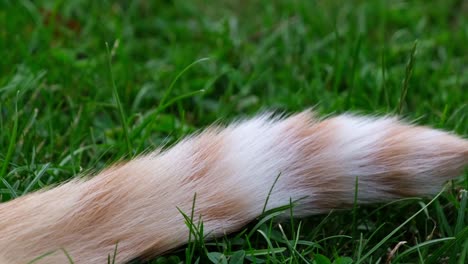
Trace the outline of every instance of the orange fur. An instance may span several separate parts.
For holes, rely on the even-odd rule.
[[[186,243],[189,233],[179,209],[188,214],[193,210],[197,219],[202,218],[205,234],[215,238],[235,231],[262,213],[266,198],[273,184],[277,180],[269,198],[266,210],[288,204],[290,200],[299,201],[294,213],[299,216],[325,212],[332,209],[350,207],[353,203],[356,179],[358,180],[358,203],[369,203],[386,201],[401,197],[434,194],[445,181],[459,175],[468,162],[468,141],[454,135],[423,127],[411,126],[390,118],[369,118],[344,115],[322,120],[312,117],[308,111],[284,119],[262,116],[222,128],[213,128],[184,140],[168,150],[140,157],[124,164],[110,168],[87,180],[76,179],[51,189],[36,192],[0,205],[0,263],[25,263],[45,253],[54,252],[36,263],[67,263],[63,249],[73,258],[74,263],[104,263],[118,242],[117,263],[124,263],[141,256],[146,257],[158,255]],[[195,209],[191,206],[196,193]]]

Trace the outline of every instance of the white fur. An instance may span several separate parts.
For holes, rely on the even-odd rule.
[[[141,255],[154,256],[186,243],[189,233],[179,209],[189,215],[194,209],[196,221],[200,216],[204,223],[206,236],[217,237],[237,230],[261,214],[269,192],[277,178],[266,209],[289,204],[290,200],[299,201],[294,213],[301,216],[328,211],[335,208],[347,207],[353,202],[356,176],[358,180],[358,202],[363,203],[380,202],[410,195],[426,195],[436,192],[445,181],[458,175],[468,162],[468,141],[444,132],[402,124],[394,118],[377,118],[343,115],[322,121],[311,118],[308,112],[283,119],[263,115],[247,121],[239,122],[222,129],[213,129],[182,141],[168,150],[140,157],[120,167],[108,170],[87,180],[74,180],[47,191],[37,192],[0,205],[0,263],[24,263],[44,253],[64,248],[76,263],[104,263],[118,241],[117,263],[123,263]],[[60,250],[37,263],[63,263],[68,260]],[[195,209],[191,204],[196,193]]]

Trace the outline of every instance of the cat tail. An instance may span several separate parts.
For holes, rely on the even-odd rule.
[[[228,126],[211,127],[200,133],[186,138],[171,148],[142,156],[124,164],[116,165],[88,179],[75,179],[49,190],[39,191],[0,205],[0,258],[6,263],[25,263],[37,257],[48,254],[34,263],[66,263],[71,258],[74,263],[103,263],[116,250],[116,263],[124,263],[138,257],[152,257],[187,243],[189,235],[186,215],[196,224],[203,221],[205,235],[209,238],[218,237],[238,230],[267,210],[295,202],[294,215],[303,216],[352,207],[355,200],[361,204],[384,202],[404,197],[433,195],[438,192],[446,181],[460,175],[468,162],[468,141],[453,134],[425,127],[408,124],[391,117],[365,117],[347,114],[323,119],[315,117],[312,113],[306,111],[289,117],[280,117],[268,114],[261,115],[249,120],[236,122]]]

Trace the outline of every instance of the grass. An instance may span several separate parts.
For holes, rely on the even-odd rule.
[[[115,161],[128,158],[163,144],[171,144],[184,136],[217,120],[227,121],[268,109],[292,112],[312,106],[323,115],[348,111],[376,114],[399,114],[418,123],[454,131],[461,135],[468,135],[468,22],[466,1],[443,0],[427,1],[264,1],[181,1],[55,1],[1,0],[0,9],[0,201],[6,201],[45,186],[64,181],[88,169],[100,169]],[[188,246],[155,259],[149,263],[177,263],[184,261],[195,263],[466,263],[468,256],[467,197],[468,177],[466,173],[435,200],[409,199],[385,205],[359,207],[352,211],[340,212],[281,223],[272,220],[278,212],[270,212],[240,232],[216,241],[205,241],[197,235]],[[388,253],[404,240],[392,256]]]

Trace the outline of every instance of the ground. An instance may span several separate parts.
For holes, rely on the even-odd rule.
[[[86,1],[4,1],[0,2],[0,182],[0,201],[5,201],[51,184],[58,183],[89,170],[98,170],[118,160],[127,159],[163,144],[169,146],[185,135],[219,120],[223,122],[267,110],[291,112],[313,107],[321,116],[350,111],[377,115],[398,114],[413,122],[453,131],[462,136],[468,134],[468,5],[466,1],[439,0],[433,1],[267,1],[263,0],[243,1],[226,0],[218,1]],[[371,263],[403,263],[426,262],[466,263],[468,248],[467,193],[459,190],[468,189],[468,178],[467,173],[451,184],[442,195],[428,206],[430,199],[410,199],[386,205],[367,207],[278,224],[269,220],[254,222],[242,232],[207,244],[198,242],[156,259],[150,263],[177,263],[181,261],[204,263]],[[400,241],[407,241],[395,250]]]

